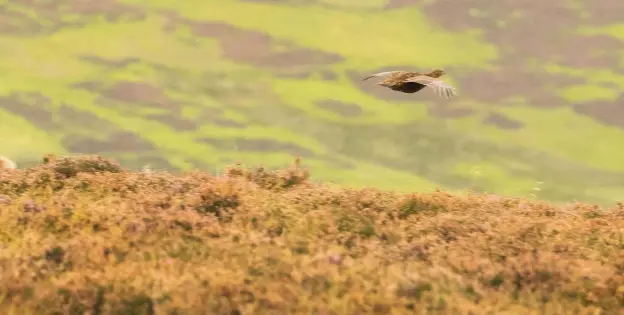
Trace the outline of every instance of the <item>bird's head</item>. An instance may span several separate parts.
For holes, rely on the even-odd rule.
[[[428,76],[436,78],[438,78],[446,74],[447,73],[443,70],[441,69],[437,69],[432,71],[428,74]]]

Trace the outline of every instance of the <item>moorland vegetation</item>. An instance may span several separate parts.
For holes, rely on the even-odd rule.
[[[0,170],[0,314],[439,314],[621,314],[624,304],[624,207],[620,203],[609,209],[582,203],[555,205],[540,201],[481,194],[456,195],[439,190],[431,193],[401,193],[372,189],[348,189],[314,181],[298,160],[292,167],[276,172],[236,165],[217,175],[201,172],[177,174],[155,171],[128,171],[115,161],[96,156],[74,156],[60,158],[46,157],[44,163],[25,169]]]

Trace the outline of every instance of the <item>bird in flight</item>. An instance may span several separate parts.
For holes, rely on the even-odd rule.
[[[400,71],[390,71],[377,73],[363,79],[363,81],[374,77],[383,77],[383,80],[377,83],[377,85],[383,86],[399,92],[408,93],[415,93],[426,87],[429,87],[433,89],[439,97],[444,97],[448,99],[452,97],[456,94],[456,89],[438,78],[447,73],[443,70],[436,69],[428,73],[423,74],[423,73]]]

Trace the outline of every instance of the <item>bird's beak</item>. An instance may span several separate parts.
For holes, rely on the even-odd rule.
[[[361,80],[364,81],[373,77],[375,76],[373,75],[367,77],[363,79]]]

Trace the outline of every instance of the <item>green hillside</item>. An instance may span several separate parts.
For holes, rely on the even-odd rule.
[[[486,8],[480,0],[447,1],[373,0],[283,0],[143,1],[103,0],[15,1],[0,0],[0,120],[0,153],[27,167],[46,153],[62,154],[75,153],[99,154],[118,159],[125,165],[138,168],[149,163],[153,168],[218,170],[234,162],[271,167],[283,167],[299,154],[317,179],[356,187],[369,186],[399,190],[430,190],[439,185],[450,190],[477,189],[500,194],[537,197],[556,201],[579,200],[604,203],[621,199],[624,189],[624,25],[621,20],[624,4],[616,0],[528,2],[519,7],[515,1],[490,2]],[[457,87],[459,95],[451,100],[438,99],[430,90],[411,95],[386,90],[360,78],[375,71],[397,69],[426,71],[441,67],[449,73],[444,78]]]

